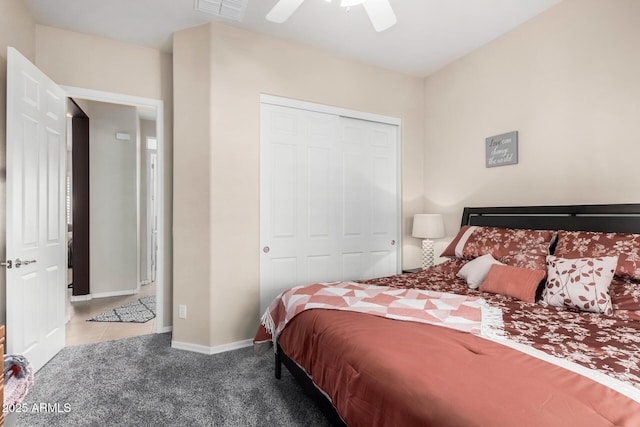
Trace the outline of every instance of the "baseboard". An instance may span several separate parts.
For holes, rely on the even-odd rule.
[[[253,345],[253,339],[248,339],[246,340],[240,341],[214,346],[205,346],[197,344],[188,343],[172,340],[171,346],[176,349],[185,350],[204,354],[211,355],[216,354],[247,347]]]
[[[133,290],[128,290],[107,292],[93,293],[85,295],[73,296],[69,297],[71,302],[84,301],[88,301],[97,298],[104,298],[108,297],[121,296],[134,295],[139,292],[135,289]]]
[[[93,299],[91,294],[86,294],[88,295],[83,295],[75,296],[71,295],[70,298],[70,300],[71,302],[88,301],[92,299]]]
[[[158,330],[157,329],[156,333],[163,333],[172,332],[172,326],[166,326],[162,327]]]

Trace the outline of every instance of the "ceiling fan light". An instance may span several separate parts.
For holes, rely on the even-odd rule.
[[[397,19],[389,3],[389,0],[369,0],[364,4],[364,8],[368,15],[375,30],[375,31],[380,32],[384,31],[393,26],[397,23]]]

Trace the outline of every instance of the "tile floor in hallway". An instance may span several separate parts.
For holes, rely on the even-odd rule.
[[[140,292],[134,295],[98,298],[87,301],[72,302],[68,308],[71,317],[66,326],[66,345],[71,346],[112,340],[155,333],[156,323],[155,318],[145,323],[103,322],[89,322],[87,319],[113,308],[136,300],[147,295],[155,295],[156,291],[155,282],[141,287]]]

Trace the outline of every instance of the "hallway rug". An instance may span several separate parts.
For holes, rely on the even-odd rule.
[[[144,323],[156,317],[155,312],[156,308],[154,295],[150,295],[141,298],[136,301],[117,307],[88,319],[87,321],[106,322],[121,322]]]

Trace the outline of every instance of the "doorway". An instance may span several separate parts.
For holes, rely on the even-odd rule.
[[[158,157],[157,204],[162,207],[164,183],[163,168],[164,115],[162,101],[71,87],[64,88],[57,84],[14,48],[8,47],[7,52],[7,134],[6,161],[7,213],[6,241],[7,261],[2,263],[6,268],[6,336],[7,352],[21,354],[28,358],[36,372],[65,346],[65,302],[67,255],[65,214],[65,131],[66,99],[71,97],[152,109],[156,118]],[[165,299],[170,303],[170,297],[165,297],[164,268],[164,209],[159,209],[157,251],[162,255],[158,257],[156,284],[158,291],[155,332],[164,332],[171,329],[163,327]]]
[[[69,97],[75,100],[81,105],[112,105],[126,112],[134,111],[139,122],[134,130],[120,129],[109,133],[111,147],[133,150],[138,153],[132,163],[128,158],[126,168],[122,163],[126,157],[109,157],[101,154],[101,167],[114,170],[113,180],[102,188],[91,188],[91,191],[105,192],[122,185],[117,181],[125,170],[134,168],[136,181],[133,197],[128,199],[137,215],[134,229],[121,227],[114,231],[128,237],[130,245],[134,247],[128,255],[136,263],[130,263],[128,280],[130,284],[131,274],[135,274],[135,288],[105,289],[96,278],[104,279],[111,274],[111,283],[116,282],[126,268],[109,262],[96,264],[96,271],[92,271],[90,285],[84,295],[75,291],[71,300],[77,309],[68,311],[68,319],[73,312],[84,316],[132,302],[140,298],[155,294],[156,316],[154,320],[145,324],[120,324],[109,322],[110,333],[105,333],[106,325],[102,325],[89,339],[94,341],[99,340],[96,334],[103,335],[105,340],[165,331],[163,324],[164,317],[165,289],[163,270],[163,235],[164,219],[162,214],[163,176],[162,166],[163,128],[163,101],[72,87],[63,87]],[[112,217],[118,214],[118,202],[110,206],[90,206],[98,210],[91,217],[92,223],[100,223],[105,216]],[[148,200],[151,186],[153,186],[153,204],[159,208],[154,210],[154,230],[146,233],[146,226],[150,219],[148,213]],[[153,154],[153,181],[148,184],[150,176],[148,159]],[[97,232],[107,234],[109,239],[113,240],[114,230],[101,230]],[[146,141],[150,138],[154,140],[154,149],[148,150]],[[153,234],[153,251],[148,246],[148,234]],[[154,266],[148,266],[147,258],[153,256]],[[91,251],[91,256],[100,256],[99,249]],[[73,345],[75,337],[69,335],[67,342]],[[102,108],[91,108],[99,113]],[[85,322],[89,324],[95,324],[103,322]],[[89,120],[94,119],[89,112]],[[136,269],[132,273],[131,264]]]
[[[90,193],[89,164],[90,125],[89,117],[72,98],[67,98],[67,123],[66,190],[66,225],[67,229],[68,265],[67,282],[73,296],[88,295],[90,291]]]

